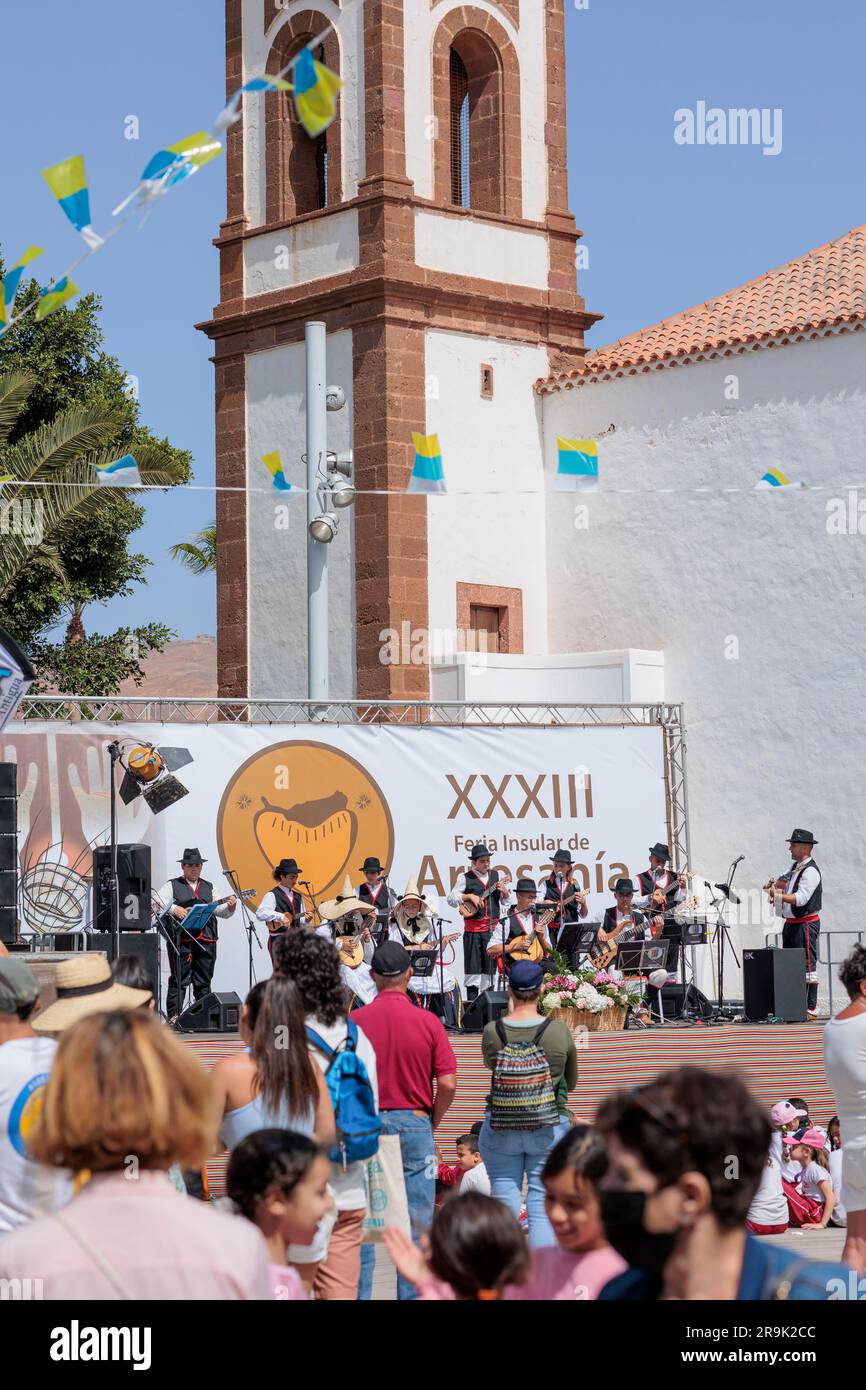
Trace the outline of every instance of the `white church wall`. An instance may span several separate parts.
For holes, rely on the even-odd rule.
[[[762,942],[759,886],[789,863],[785,842],[794,825],[812,829],[821,842],[816,855],[825,873],[824,930],[862,927],[858,885],[863,873],[864,792],[861,770],[866,760],[862,642],[866,616],[866,540],[860,535],[828,532],[828,518],[847,504],[848,484],[863,478],[862,441],[866,432],[866,334],[858,332],[590,385],[543,398],[546,468],[555,469],[556,435],[599,439],[601,490],[589,495],[549,496],[547,511],[550,649],[559,652],[642,646],[664,651],[666,700],[685,705],[693,865],[707,877],[722,877],[728,861],[745,852],[738,879],[749,894],[740,941]],[[754,491],[756,481],[773,465],[819,490]]]
[[[358,216],[356,208],[348,208],[323,218],[319,217],[283,227],[276,231],[245,239],[243,247],[245,296],[251,297],[347,272],[357,267],[359,260]]]
[[[279,448],[288,481],[296,488],[306,487],[304,392],[304,344],[298,343],[247,356],[247,433],[249,610],[250,692],[253,698],[307,698],[306,586],[307,520],[306,496],[280,493],[270,487],[270,478],[260,456]],[[334,698],[353,698],[355,689],[353,508],[342,510],[339,534],[329,547],[329,629],[330,692]],[[348,400],[343,410],[328,414],[329,447],[339,451],[352,447],[353,388],[351,331],[329,334],[327,345],[328,382],[343,386]],[[287,515],[289,528],[277,527]]]
[[[499,6],[486,0],[474,0],[474,7],[492,15],[507,33],[517,52],[520,70],[523,218],[542,222],[545,216],[547,201],[546,151],[544,136],[546,116],[544,7],[535,0],[521,0],[519,29],[515,29],[510,19]],[[432,49],[435,32],[450,12],[461,7],[461,0],[442,0],[431,7],[430,0],[403,0],[405,72],[413,75],[405,90],[406,171],[419,197],[434,198],[432,82]]]
[[[332,0],[317,0],[314,6],[334,27],[340,47],[342,88],[340,93],[342,182],[343,200],[356,197],[358,182],[364,173],[364,129],[363,5],[354,5],[344,14]],[[250,93],[243,100],[245,210],[250,227],[262,226],[266,219],[265,93]],[[268,60],[277,32],[298,13],[312,8],[308,0],[295,0],[284,5],[263,34],[261,0],[243,0],[243,81],[271,70]]]
[[[530,654],[547,651],[547,605],[544,566],[544,501],[541,461],[541,402],[529,384],[548,369],[546,349],[457,333],[432,330],[426,336],[427,433],[438,432],[448,495],[432,497],[428,504],[429,622],[434,635],[456,631],[456,583],[460,582],[520,588],[523,593],[524,650]],[[495,395],[491,401],[480,399],[481,364],[493,366]]]
[[[548,283],[549,253],[546,234],[482,221],[415,209],[415,256],[419,266],[451,273],[458,267],[461,274],[502,283],[527,286],[545,291]]]
[[[565,655],[528,655],[465,652],[455,654],[452,660],[434,664],[431,669],[431,699],[488,703],[501,700],[510,703],[590,703],[594,704],[657,703],[664,701],[664,658],[661,652],[628,650],[620,652],[572,653]]]

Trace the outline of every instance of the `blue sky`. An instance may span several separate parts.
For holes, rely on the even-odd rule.
[[[589,337],[596,346],[725,291],[863,222],[862,55],[866,39],[866,9],[861,0],[716,0],[590,0],[587,11],[566,0],[570,201],[590,255],[580,283],[588,308],[606,315]],[[115,0],[89,0],[82,6],[7,0],[3,21],[4,82],[0,88],[0,126],[6,133],[0,241],[8,263],[32,240],[48,249],[39,266],[53,272],[73,258],[77,239],[53,203],[39,170],[75,152],[86,156],[94,224],[101,229],[154,150],[209,124],[222,103],[224,87],[224,20],[222,0],[150,0],[146,6],[119,6]],[[139,379],[143,421],[194,454],[196,483],[213,482],[213,379],[209,341],[192,326],[210,315],[218,295],[218,258],[212,243],[225,207],[224,165],[215,162],[157,208],[142,231],[125,234],[86,265],[77,283],[102,295],[106,347]],[[189,576],[165,554],[169,545],[190,535],[214,514],[213,494],[176,492],[147,502],[148,521],[134,542],[155,560],[147,587],[84,615],[90,630],[110,631],[121,624],[163,620],[185,638],[216,630],[213,582]],[[782,150],[772,158],[752,146],[681,146],[674,142],[674,112],[701,102],[718,107],[782,108]],[[125,139],[126,117],[138,118],[140,139]]]

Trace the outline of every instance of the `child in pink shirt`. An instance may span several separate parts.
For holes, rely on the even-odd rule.
[[[520,1282],[526,1278],[529,1266],[529,1255],[525,1237],[516,1218],[505,1205],[482,1193],[470,1192],[462,1196],[448,1196],[435,1216],[429,1237],[422,1237],[422,1249],[418,1249],[402,1230],[391,1228],[384,1231],[384,1243],[399,1273],[418,1288],[420,1299],[426,1301],[489,1301],[501,1299],[508,1284]]]
[[[331,1162],[309,1137],[284,1130],[268,1129],[250,1134],[233,1149],[229,1160],[226,1178],[227,1194],[241,1213],[256,1225],[264,1236],[268,1251],[274,1300],[301,1301],[308,1297],[298,1271],[285,1263],[289,1244],[311,1245],[319,1226],[332,1204],[327,1185],[331,1172]]]
[[[606,1172],[608,1163],[604,1141],[590,1125],[577,1124],[551,1150],[541,1174],[545,1190],[545,1209],[558,1244],[533,1250],[530,1276],[525,1284],[508,1288],[504,1295],[506,1300],[558,1301],[595,1300],[606,1283],[626,1268],[626,1262],[607,1242],[602,1225],[597,1185]]]

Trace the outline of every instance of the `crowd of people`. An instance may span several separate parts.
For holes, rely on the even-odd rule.
[[[825,1299],[852,1268],[862,1277],[866,1263],[866,948],[857,946],[839,972],[851,1002],[825,1029],[825,1066],[838,1111],[822,1126],[805,1099],[793,1095],[764,1110],[738,1075],[686,1066],[605,1098],[590,1124],[577,1120],[568,1106],[578,1078],[576,1047],[567,1025],[539,1013],[543,968],[530,960],[515,963],[508,978],[509,1012],[485,1027],[480,1049],[491,1079],[483,1116],[444,1155],[435,1136],[458,1091],[458,1063],[442,1021],[412,1000],[412,958],[396,940],[378,946],[370,964],[376,997],[351,1013],[338,951],[324,936],[298,929],[274,940],[273,976],[249,991],[240,1022],[242,1048],[207,1070],[158,1017],[151,983],[137,961],[121,960],[114,973],[102,956],[87,954],[58,966],[55,1002],[41,1010],[37,980],[21,958],[0,957],[0,1279],[39,1280],[43,1298],[355,1300],[372,1297],[377,1248],[386,1251],[396,1269],[399,1300]],[[831,1226],[846,1227],[842,1264],[811,1260],[808,1233]],[[386,1149],[395,1155],[382,1230],[370,1199],[370,1172]],[[228,1149],[225,1197],[208,1192],[207,1164]],[[804,1232],[801,1251],[765,1238],[793,1228]]]

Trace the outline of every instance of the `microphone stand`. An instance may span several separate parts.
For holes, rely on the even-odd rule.
[[[438,937],[438,957],[440,984],[440,996],[442,1003],[443,1023],[447,1031],[457,1031],[457,1022],[456,1017],[453,1024],[449,1024],[447,1020],[446,997],[444,985],[443,936],[443,927],[444,919],[440,916],[434,916],[433,921]]]
[[[718,988],[719,994],[715,1022],[723,1022],[727,1013],[724,1001],[724,968],[725,944],[729,944],[738,968],[740,963],[733,945],[725,919],[725,913],[731,898],[731,887],[737,866],[743,855],[732,862],[725,885],[704,884],[711,889],[711,903],[716,912],[717,922],[713,940],[717,947]],[[721,897],[717,898],[713,890],[718,886],[721,890]]]
[[[298,880],[302,887],[308,888],[308,893],[314,914],[318,915],[319,912],[318,905],[312,886],[308,881]],[[332,932],[332,936],[337,935],[333,929],[333,923],[331,923]]]
[[[254,971],[252,945],[254,937],[257,945],[261,951],[261,942],[255,927],[255,921],[242,895],[236,870],[225,869],[224,874],[234,890],[241,908],[243,921],[248,941],[248,989],[252,989],[254,981]]]

